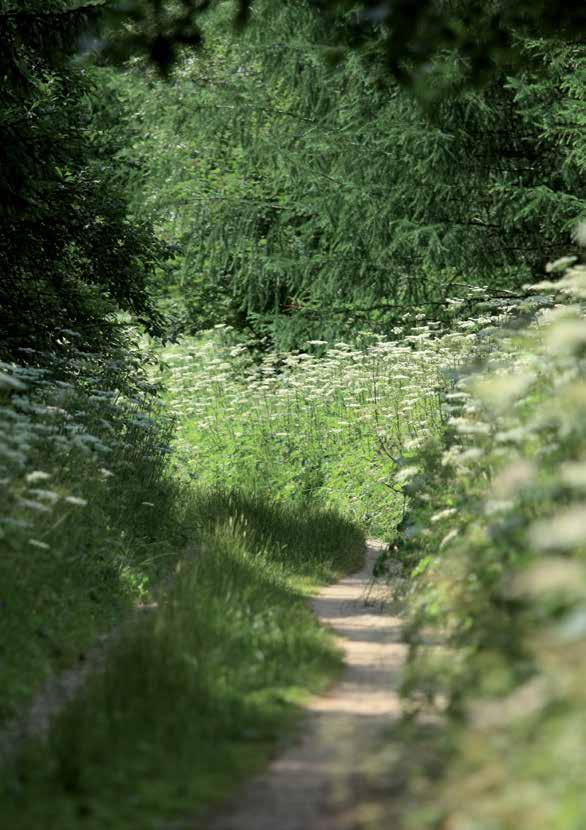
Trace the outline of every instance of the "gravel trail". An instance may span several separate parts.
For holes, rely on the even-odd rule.
[[[330,692],[311,701],[297,740],[272,762],[267,772],[256,778],[228,806],[224,812],[207,822],[208,830],[377,830],[387,826],[385,802],[392,787],[388,780],[390,743],[387,738],[388,730],[400,715],[399,685],[407,648],[401,641],[401,619],[388,613],[372,584],[372,568],[383,544],[369,540],[365,565],[361,571],[323,589],[311,603],[322,624],[333,629],[345,654],[345,672]]]

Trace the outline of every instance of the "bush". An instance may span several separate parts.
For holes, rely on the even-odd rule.
[[[477,363],[454,374],[451,392],[444,395],[445,427],[416,455],[417,474],[408,485],[410,508],[403,532],[409,541],[398,546],[409,563],[415,564],[409,589],[411,654],[404,692],[409,711],[433,709],[442,712],[449,740],[438,782],[424,790],[426,810],[414,813],[412,827],[545,828],[549,830],[579,830],[586,818],[581,772],[586,764],[583,713],[585,705],[583,660],[586,643],[586,507],[584,503],[586,442],[583,414],[586,328],[583,304],[586,269],[579,265],[558,278],[567,261],[552,267],[556,279],[536,285],[544,309],[531,320],[492,333],[490,346],[476,334]],[[443,648],[431,648],[430,641],[442,642]]]
[[[0,594],[3,622],[0,649],[4,680],[0,694],[0,715],[5,718],[33,693],[47,673],[73,663],[102,629],[111,627],[127,608],[149,593],[151,582],[164,570],[165,558],[178,555],[171,545],[181,536],[173,525],[179,488],[168,475],[168,452],[174,424],[165,416],[144,367],[149,361],[137,338],[118,326],[118,344],[108,355],[79,349],[74,331],[61,331],[59,351],[48,354],[25,350],[28,361],[36,360],[37,367],[0,363],[0,536],[3,552],[0,562]]]

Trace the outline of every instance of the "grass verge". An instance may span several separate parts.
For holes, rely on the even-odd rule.
[[[128,348],[117,347],[110,354],[94,353],[63,343],[61,353],[34,353],[35,366],[0,363],[0,672],[0,729],[27,705],[49,675],[73,667],[100,634],[117,625],[163,576],[183,542],[176,520],[176,502],[181,499],[181,485],[168,472],[173,423],[156,399],[157,386],[147,383],[145,367],[151,360],[144,349],[132,351],[128,334]]]
[[[223,493],[196,497],[189,506],[188,522],[197,528],[193,552],[178,563],[178,576],[160,597],[159,607],[129,628],[114,646],[104,671],[94,676],[81,695],[56,721],[46,744],[28,745],[6,776],[0,791],[0,809],[5,825],[13,830],[35,827],[64,830],[82,827],[114,830],[158,826],[157,821],[195,813],[203,816],[206,807],[227,793],[239,779],[260,767],[274,749],[276,740],[293,723],[299,704],[309,693],[324,687],[336,674],[341,663],[330,636],[320,628],[304,600],[308,587],[359,566],[364,548],[364,537],[352,524],[331,512],[306,506],[272,505],[259,499]]]

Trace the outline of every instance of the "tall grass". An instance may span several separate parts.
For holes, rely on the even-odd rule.
[[[270,505],[265,500],[226,493],[186,498],[182,520],[193,531],[195,542],[190,555],[179,561],[175,580],[159,595],[159,607],[127,629],[114,648],[104,668],[54,725],[47,746],[30,746],[4,784],[0,800],[3,819],[12,830],[36,827],[59,830],[83,826],[89,828],[141,828],[202,811],[262,764],[297,711],[296,704],[331,680],[340,664],[329,635],[319,627],[305,600],[305,589],[316,581],[359,565],[364,551],[364,537],[349,523],[329,511]]]
[[[239,342],[229,327],[220,327],[198,339],[186,339],[166,351],[165,358],[170,371],[174,413],[179,422],[181,468],[202,487],[217,482],[282,501],[314,502],[334,507],[372,533],[392,539],[404,502],[392,476],[419,444],[438,429],[442,419],[437,392],[444,382],[445,369],[459,365],[468,347],[467,336],[437,338],[433,324],[422,326],[394,342],[372,337],[362,348],[342,343],[326,349],[322,341],[309,341],[307,353],[270,353],[259,359],[250,344]]]

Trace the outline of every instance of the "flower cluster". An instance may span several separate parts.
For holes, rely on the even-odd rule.
[[[442,759],[446,773],[437,784],[429,784],[427,809],[415,819],[418,827],[468,828],[577,830],[586,820],[581,776],[573,773],[586,767],[584,716],[586,704],[586,432],[586,309],[583,304],[586,268],[565,259],[549,268],[562,277],[530,287],[536,306],[528,320],[499,330],[490,349],[478,338],[473,361],[454,376],[454,391],[442,397],[447,423],[443,432],[418,450],[419,488],[412,491],[404,525],[409,537],[399,544],[403,557],[415,565],[409,586],[411,655],[404,691],[409,708],[440,708],[451,740],[451,755]],[[430,631],[443,646],[430,647]]]
[[[110,621],[115,608],[136,597],[136,586],[145,584],[145,570],[142,565],[149,546],[165,532],[165,520],[172,498],[168,464],[173,422],[163,411],[144,367],[150,360],[138,340],[128,337],[124,348],[108,354],[82,351],[73,332],[63,331],[60,350],[48,354],[26,349],[21,364],[0,363],[0,608],[3,637],[0,646],[4,682],[0,694],[0,719],[27,697],[55,660],[65,659]],[[158,502],[158,512],[146,505]]]

